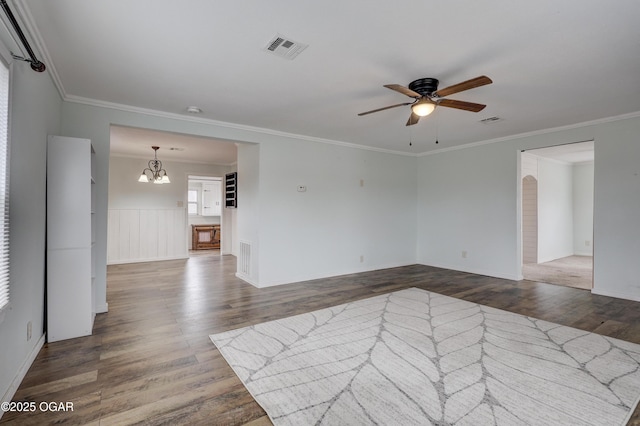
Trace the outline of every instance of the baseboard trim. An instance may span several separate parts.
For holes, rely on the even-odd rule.
[[[458,265],[454,266],[434,263],[428,263],[419,261],[418,263],[422,265],[463,272],[492,277],[514,281],[518,281],[522,280],[520,274],[509,274],[486,270],[473,268],[462,268]]]
[[[240,279],[252,285],[257,288],[260,288],[260,286],[255,282],[245,275],[240,273],[236,273],[235,276]]]
[[[108,303],[104,303],[104,304],[97,306],[96,307],[96,314],[100,313],[104,313],[108,312]]]
[[[609,297],[640,302],[640,296],[638,295],[621,294],[621,293],[606,291],[602,291],[595,288],[591,289],[592,294]]]
[[[154,258],[131,259],[112,261],[107,262],[107,265],[125,264],[134,263],[140,263],[151,262],[162,261],[173,260],[188,259],[190,255],[186,254],[187,255],[174,256],[172,257]]]
[[[12,382],[0,401],[1,402],[10,402],[15,394],[20,385],[41,349],[44,345],[46,340],[46,333],[44,333],[38,341],[32,350],[28,355],[23,364],[17,372]],[[1,409],[0,411],[0,420],[4,413]]]

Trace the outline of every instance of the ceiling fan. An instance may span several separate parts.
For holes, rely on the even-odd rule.
[[[418,123],[419,119],[430,114],[438,106],[453,108],[474,112],[478,112],[485,108],[487,105],[450,99],[444,97],[457,93],[492,83],[492,80],[486,76],[481,76],[438,90],[438,80],[434,78],[424,78],[413,81],[407,87],[396,84],[383,85],[385,87],[416,99],[412,102],[398,104],[376,109],[358,114],[360,116],[401,106],[411,105],[411,114],[406,124],[408,126]]]

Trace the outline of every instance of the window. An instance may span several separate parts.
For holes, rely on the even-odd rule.
[[[0,206],[3,210],[0,216],[0,313],[8,305],[9,301],[9,189],[8,136],[9,104],[9,70],[5,63],[0,60]]]
[[[188,214],[191,215],[197,215],[198,213],[198,191],[193,189],[189,189],[191,190],[188,190]]]

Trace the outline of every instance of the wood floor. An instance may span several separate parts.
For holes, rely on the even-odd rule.
[[[208,338],[210,334],[322,308],[408,287],[418,287],[455,297],[634,342],[640,344],[640,303],[594,295],[584,290],[526,281],[516,282],[417,265],[312,281],[258,290],[235,277],[235,258],[231,256],[197,256],[187,260],[108,266],[108,313],[97,315],[93,336],[48,344],[42,349],[17,392],[13,401],[73,402],[74,412],[5,413],[0,422],[19,425],[69,424],[94,425],[160,424],[175,425],[269,425],[270,421],[248,393]],[[630,424],[640,425],[640,410],[636,411]]]

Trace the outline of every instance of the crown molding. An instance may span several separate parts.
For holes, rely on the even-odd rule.
[[[640,117],[640,111],[624,114],[618,116],[608,117],[568,125],[528,132],[492,139],[465,144],[457,146],[434,150],[422,153],[416,154],[416,156],[420,157],[474,147],[496,143],[529,137],[542,135],[562,131],[581,128],[589,126],[607,123]]]
[[[229,163],[215,163],[207,161],[202,161],[168,158],[170,159],[165,158],[162,163],[175,163],[190,164],[203,165],[223,167],[228,167],[230,168],[237,165],[236,161]],[[112,157],[131,159],[143,160],[147,161],[150,159],[150,155],[145,156],[143,155],[132,155],[121,153],[110,153],[109,156]]]
[[[22,22],[26,29],[28,34],[32,37],[32,41],[35,46],[35,50],[39,52],[41,57],[41,61],[46,65],[46,71],[51,77],[63,101],[67,95],[54,63],[46,47],[44,40],[35,24],[35,22],[28,6],[26,5],[25,0],[14,0],[14,4],[17,12],[20,17]]]
[[[40,52],[49,73],[63,101],[153,116],[177,120],[217,126],[241,131],[334,145],[345,147],[389,154],[413,157],[420,157],[496,143],[528,137],[542,135],[555,132],[580,128],[592,125],[602,124],[626,119],[640,117],[640,111],[631,113],[563,126],[517,134],[498,138],[464,144],[456,146],[432,150],[420,153],[413,153],[374,147],[341,141],[285,132],[269,129],[232,123],[162,111],[103,101],[71,95],[67,94],[42,37],[34,23],[35,22],[25,0],[14,0],[16,8],[34,42],[36,49]]]
[[[270,129],[232,123],[199,117],[193,117],[175,113],[144,108],[80,97],[71,95],[67,95],[63,100],[72,103],[76,103],[134,113],[148,115],[170,119],[192,122],[243,131],[247,132],[307,141],[335,145],[352,148],[391,154],[406,156],[415,156],[417,154],[362,145],[341,141],[285,132]]]

